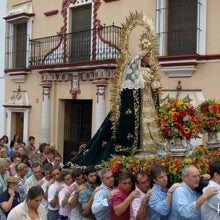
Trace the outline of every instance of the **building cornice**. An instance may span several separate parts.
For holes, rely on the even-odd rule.
[[[10,15],[7,16],[2,19],[6,19],[4,20],[9,21],[21,18],[29,18],[35,16],[35,14],[33,13],[21,12],[21,13]]]
[[[191,77],[193,72],[196,70],[198,64],[202,63],[215,62],[220,62],[220,54],[215,54],[211,55],[194,55],[174,56],[162,56],[158,58],[161,66],[162,67],[162,71],[167,73],[169,77]]]

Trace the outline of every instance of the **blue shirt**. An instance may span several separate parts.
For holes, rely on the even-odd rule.
[[[151,196],[148,202],[150,213],[150,220],[166,220],[168,219],[168,215],[170,210],[170,206],[168,202],[166,200],[166,196],[167,192],[162,189],[161,186],[154,184],[152,189],[154,190],[154,191]]]
[[[96,218],[96,220],[110,220],[111,218],[111,203],[107,198],[110,193],[112,189],[108,187],[102,183],[101,185],[102,189],[96,192],[96,194],[95,194],[92,206],[92,211]]]
[[[169,216],[169,220],[199,220],[201,219],[201,215],[200,211],[197,211],[196,208],[196,201],[200,195],[201,194],[192,189],[184,182],[182,183],[182,187],[177,187],[174,191],[172,195],[171,211]]]
[[[15,151],[12,149],[8,152],[7,157],[11,157],[10,158],[14,155]]]
[[[12,205],[9,211],[4,213],[6,214],[6,218],[11,209],[18,205],[20,202],[20,197],[19,193],[15,191],[15,195],[13,199]],[[10,196],[8,192],[8,190],[6,190],[1,193],[0,194],[0,203],[5,202],[7,202],[9,200]]]

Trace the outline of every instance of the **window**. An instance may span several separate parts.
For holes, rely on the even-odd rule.
[[[14,45],[13,49],[14,65],[15,68],[24,67],[26,67],[26,60],[27,42],[27,23],[20,23],[22,24],[18,24],[14,25]]]
[[[163,56],[192,55],[193,54],[205,54],[205,46],[206,14],[206,0],[157,0],[157,31],[159,35],[160,51],[160,55]]]
[[[13,22],[7,22],[6,45],[6,63],[5,67],[8,68],[24,68],[27,66],[28,54],[28,32],[30,31],[28,19],[20,18],[22,19],[13,20]]]
[[[177,55],[196,54],[196,49],[197,27],[197,1],[193,0],[169,0],[168,7],[168,36],[167,34],[168,42],[167,47],[169,56],[173,55]]]
[[[91,16],[92,11],[91,4],[89,4],[84,6],[78,7],[73,7],[71,13],[72,11],[72,31],[73,35],[71,53],[71,61],[83,61],[88,60],[90,59],[91,47],[91,33],[92,35],[91,28]]]

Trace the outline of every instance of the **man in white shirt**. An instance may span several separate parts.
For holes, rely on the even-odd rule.
[[[135,190],[138,191],[140,196],[138,198],[134,198],[131,203],[130,208],[130,220],[148,220],[149,218],[149,211],[147,203],[153,191],[151,188],[150,177],[142,170],[140,170],[136,172],[134,176],[135,186]]]
[[[63,183],[61,179],[61,168],[59,167],[54,166],[51,171],[52,175],[52,176],[55,181],[53,184],[51,184],[48,190],[48,208],[47,219],[49,220],[53,220],[58,219],[59,215],[58,212],[60,207],[59,206],[58,198],[58,194],[62,189],[63,188],[62,185]]]
[[[51,170],[53,166],[49,163],[45,164],[45,165],[43,169],[44,169],[43,185],[42,183],[41,188],[43,189],[44,193],[44,197],[41,203],[44,207],[46,211],[47,214],[48,210],[48,190],[50,185],[54,183],[54,179],[52,177]]]
[[[70,197],[68,201],[71,207],[71,210],[69,218],[71,220],[81,219],[82,217],[79,208],[78,198],[79,192],[79,186],[82,186],[85,182],[86,181],[85,179],[83,170],[79,168],[78,168],[74,170],[73,170],[72,174],[72,178],[75,180],[73,184],[71,185],[70,192],[71,193]],[[72,189],[72,193],[71,191]]]
[[[209,182],[208,186],[203,189],[203,193],[205,193],[208,187],[213,187],[217,188],[218,192],[218,193],[205,201],[201,207],[201,219],[204,220],[219,220],[220,218],[220,161],[217,161],[210,165],[210,173],[211,179]]]

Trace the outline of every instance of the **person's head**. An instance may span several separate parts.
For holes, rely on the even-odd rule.
[[[220,161],[217,161],[213,163],[210,165],[210,175],[212,180],[216,182],[220,185]]]
[[[53,165],[50,163],[46,163],[43,168],[45,179],[49,181],[52,177],[52,173],[51,172]]]
[[[108,168],[102,168],[104,169],[100,170],[99,175],[101,182],[105,185],[111,188],[112,187],[114,186],[114,179],[112,171]]]
[[[60,166],[62,159],[61,155],[57,154],[55,154],[54,157],[54,165],[56,166]]]
[[[142,192],[147,193],[147,192],[151,187],[151,180],[147,174],[143,170],[139,170],[135,173],[134,178],[134,180],[136,185]]]
[[[28,208],[30,208],[36,210],[37,210],[43,198],[44,194],[44,192],[42,188],[38,185],[36,186],[34,186],[29,189],[27,194],[27,198],[26,199]]]
[[[42,153],[50,146],[46,143],[40,143],[39,148],[40,153],[44,154]]]
[[[55,148],[53,147],[48,147],[45,152],[46,156],[47,159],[52,162],[53,160],[54,162]]]
[[[61,174],[62,181],[67,185],[70,186],[73,182],[73,180],[70,172],[66,171],[62,171]]]
[[[160,186],[162,188],[166,188],[166,187],[168,183],[167,171],[165,167],[161,165],[157,164],[155,164],[151,167],[150,172],[150,174],[152,179],[155,184]]]
[[[14,150],[14,151],[18,151],[19,144],[16,142],[15,142],[12,147]]]
[[[23,163],[20,163],[16,165],[15,168],[17,175],[23,179],[27,174],[28,172],[28,166],[27,165]]]
[[[55,181],[60,182],[62,181],[61,174],[61,168],[56,166],[53,166],[51,170],[51,172],[52,176]]]
[[[20,135],[19,134],[15,134],[13,138],[14,141],[18,143],[19,143]]]
[[[43,179],[42,178],[42,167],[41,163],[37,162],[34,162],[31,167],[33,175],[34,175],[37,180]]]
[[[2,138],[4,140],[5,144],[8,144],[9,140],[7,135],[3,135]]]
[[[9,176],[6,181],[7,181],[7,188],[9,189],[13,189],[11,190],[16,191],[18,187],[18,183],[19,181],[16,177],[12,176]]]
[[[35,143],[35,137],[33,136],[29,136],[28,140],[30,145],[32,145],[32,147]]]
[[[24,163],[29,167],[33,166],[32,165],[29,159],[28,153],[27,155],[26,153],[21,155],[22,159],[23,164]]]
[[[8,150],[8,148],[7,150],[4,146],[1,150],[1,157],[3,158],[7,158]]]
[[[20,153],[16,152],[12,155],[11,160],[12,162],[16,164],[18,164],[22,162],[22,157]]]
[[[19,144],[17,151],[18,152],[21,154],[25,154],[26,153],[25,148],[23,145],[24,144]]]
[[[77,156],[78,155],[78,151],[76,150],[75,150],[71,152],[70,155],[70,160],[71,160]]]
[[[182,178],[185,183],[192,189],[194,189],[199,186],[200,178],[200,174],[199,170],[194,166],[192,165],[189,165],[185,166],[182,170]]]
[[[93,185],[96,183],[97,179],[97,175],[95,167],[91,166],[87,166],[85,169],[84,174],[85,172],[85,177],[88,183],[92,184]]]
[[[4,145],[5,143],[3,138],[0,138],[0,146],[3,147],[4,147]]]
[[[85,182],[84,172],[81,168],[77,168],[73,170],[71,175],[72,175],[73,180],[76,181],[77,184],[80,185]]]
[[[132,180],[132,175],[128,172],[123,172],[119,174],[118,182],[118,186],[124,191],[128,193],[130,193],[132,188],[133,183]]]
[[[0,173],[3,174],[5,173],[9,164],[6,158],[0,158]]]

